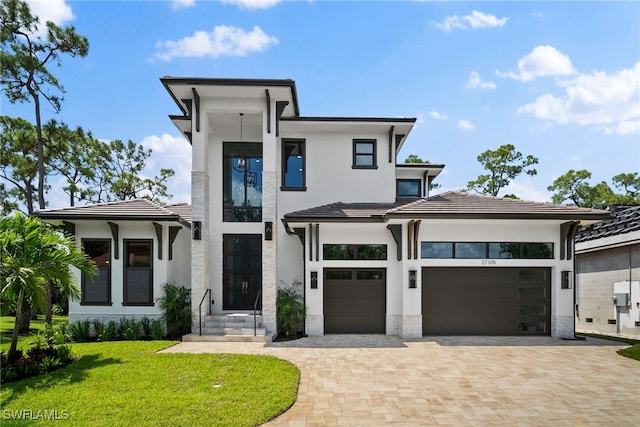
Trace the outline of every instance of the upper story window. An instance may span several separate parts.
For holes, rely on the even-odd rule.
[[[223,148],[224,152],[223,169],[223,222],[262,222],[262,144],[254,142],[224,142]]]
[[[353,168],[377,168],[376,149],[376,139],[353,139]]]
[[[422,192],[421,185],[421,180],[417,179],[397,179],[396,182],[396,197],[421,197]]]
[[[306,167],[305,160],[305,139],[283,139],[282,152],[282,185],[281,190],[286,191],[306,191],[305,169]]]

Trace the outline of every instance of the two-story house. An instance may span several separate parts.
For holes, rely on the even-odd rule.
[[[160,80],[182,113],[169,117],[192,145],[191,274],[192,304],[196,320],[203,300],[216,315],[244,315],[259,306],[268,338],[276,334],[276,290],[300,280],[307,309],[306,333],[310,335],[337,333],[376,333],[409,337],[444,334],[485,335],[549,335],[562,338],[574,336],[573,239],[577,226],[608,218],[608,212],[452,192],[429,197],[429,185],[445,166],[432,164],[398,164],[398,154],[415,124],[414,118],[308,117],[300,114],[296,86],[293,80],[192,78],[165,77]]]

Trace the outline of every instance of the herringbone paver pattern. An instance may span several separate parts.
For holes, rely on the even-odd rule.
[[[288,411],[266,425],[273,426],[435,426],[439,425],[472,426],[617,426],[640,425],[640,362],[617,355],[615,351],[625,345],[602,340],[566,341],[551,338],[473,337],[426,337],[420,340],[406,341],[396,337],[341,335],[305,339],[283,343],[182,343],[164,351],[168,352],[269,354],[291,361],[299,367],[301,376],[297,401]]]

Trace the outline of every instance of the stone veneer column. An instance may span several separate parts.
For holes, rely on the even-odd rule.
[[[191,295],[193,319],[193,323],[192,332],[197,333],[198,324],[199,308],[200,303],[206,291],[209,287],[210,266],[209,259],[209,218],[208,175],[204,172],[196,171],[192,171],[191,176],[192,208],[192,221],[202,221],[201,236],[201,240],[191,240]],[[205,301],[203,305],[202,316],[206,315],[208,307],[211,297],[208,297],[209,302]]]
[[[277,246],[278,232],[276,203],[277,193],[277,173],[269,171],[263,171],[262,180],[263,187],[262,202],[262,213],[264,222],[271,221],[273,225],[272,240],[268,241],[263,238],[262,251],[262,298],[263,324],[269,335],[275,336],[277,332],[276,317],[277,272]]]
[[[573,338],[575,330],[574,329],[574,318],[571,316],[552,316],[551,321],[551,336],[555,338]]]

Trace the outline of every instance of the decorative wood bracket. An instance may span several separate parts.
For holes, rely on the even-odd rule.
[[[289,103],[288,101],[276,101],[276,137],[280,136],[279,135],[279,128],[280,118],[284,110]]]
[[[266,102],[267,122],[267,133],[271,134],[271,99],[270,94],[268,89],[265,89],[266,98]]]
[[[192,91],[194,96],[193,101],[195,108],[195,114],[196,132],[200,132],[200,97],[196,89],[192,87]]]
[[[397,260],[400,261],[402,260],[402,225],[398,224],[391,224],[386,226],[390,231],[396,243],[397,247]]]
[[[560,259],[563,260],[565,259],[570,260],[572,259],[573,249],[573,241],[577,232],[579,223],[578,221],[572,221],[561,224],[560,229]]]
[[[179,226],[170,226],[169,229],[169,250],[168,259],[171,260],[173,259],[173,244],[179,232],[179,231],[183,228]]]
[[[117,224],[112,222],[108,222],[109,227],[110,227],[114,243],[114,259],[119,259],[119,228]]]
[[[162,225],[156,222],[152,222],[153,225],[155,230],[158,242],[158,259],[162,261],[162,247],[163,249],[162,233],[163,229]]]

